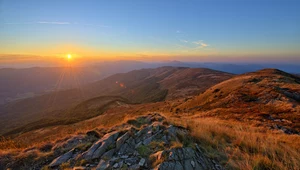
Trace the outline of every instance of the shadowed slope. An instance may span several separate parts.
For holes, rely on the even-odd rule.
[[[7,132],[11,130],[39,120],[48,118],[61,113],[65,114],[67,109],[74,107],[84,101],[101,96],[120,96],[127,99],[132,103],[141,103],[156,102],[171,98],[172,99],[179,97],[185,97],[193,95],[197,95],[213,85],[231,77],[231,74],[221,72],[208,69],[198,69],[171,67],[163,67],[155,69],[145,69],[132,71],[127,73],[117,74],[97,82],[85,86],[80,89],[74,89],[55,92],[40,96],[22,100],[16,101],[0,107],[1,118],[0,123],[3,127],[0,133]]]

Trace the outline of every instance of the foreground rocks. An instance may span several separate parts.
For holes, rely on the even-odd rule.
[[[152,114],[147,116],[141,117],[133,121],[128,121],[129,123],[119,128],[115,128],[103,135],[99,135],[95,132],[88,132],[87,136],[74,137],[55,147],[56,151],[61,146],[65,147],[65,151],[52,158],[43,168],[47,169],[64,169],[66,168],[79,170],[84,169],[88,170],[91,169],[101,170],[112,169],[129,169],[133,170],[144,169],[169,170],[212,169],[218,170],[223,169],[219,164],[205,156],[199,147],[190,138],[186,129],[181,128],[169,125],[165,122],[163,117],[158,114]],[[93,136],[94,141],[86,139],[90,136]],[[36,169],[40,168],[32,168]]]

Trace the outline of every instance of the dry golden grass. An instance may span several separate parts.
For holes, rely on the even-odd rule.
[[[170,149],[177,148],[182,148],[183,146],[183,144],[181,142],[177,141],[171,141],[171,144]]]
[[[168,121],[173,124],[179,125],[188,128],[196,141],[209,157],[217,159],[228,169],[269,169],[300,169],[300,136],[296,135],[288,135],[281,133],[276,133],[261,127],[256,127],[238,122],[230,121],[226,121],[214,118],[200,118],[192,117],[184,119],[185,118],[173,118]]]
[[[222,120],[216,117],[200,117],[200,114],[179,114],[167,112],[173,107],[182,102],[181,101],[170,103],[163,102],[151,104],[139,105],[129,108],[121,108],[111,109],[104,114],[95,118],[71,125],[50,127],[19,135],[18,137],[8,140],[1,140],[0,145],[1,152],[6,153],[13,153],[12,149],[20,150],[34,146],[40,146],[47,142],[54,143],[58,140],[62,139],[94,129],[108,129],[115,126],[120,125],[126,122],[142,115],[146,115],[150,112],[158,112],[167,118],[168,123],[186,128],[190,131],[191,135],[203,150],[206,155],[217,160],[228,169],[300,169],[300,136],[296,135],[287,135],[279,131],[272,131],[263,126],[258,127],[251,123],[240,122],[232,120]],[[173,148],[189,145],[188,142],[181,141],[181,143],[173,143]]]
[[[0,151],[5,152],[9,150],[21,150],[32,147],[38,147],[43,145],[47,143],[54,143],[59,140],[69,138],[75,135],[84,134],[88,131],[95,129],[102,129],[107,130],[111,128],[125,123],[129,120],[134,119],[139,116],[148,114],[149,112],[156,111],[159,105],[163,103],[154,103],[152,104],[146,104],[136,105],[129,107],[121,107],[113,108],[104,113],[104,114],[88,120],[82,121],[81,122],[69,125],[62,125],[49,127],[36,130],[24,133],[17,136],[8,138],[3,138],[5,137],[0,138]],[[150,111],[145,113],[145,110]]]

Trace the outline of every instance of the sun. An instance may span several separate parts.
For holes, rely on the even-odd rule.
[[[67,54],[67,56],[68,60],[72,59],[72,55],[71,54]]]

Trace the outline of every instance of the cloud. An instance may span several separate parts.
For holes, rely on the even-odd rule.
[[[192,43],[195,44],[199,47],[197,48],[205,48],[209,46],[209,45],[203,42],[203,40],[199,40]]]
[[[35,23],[42,24],[47,24],[60,25],[68,25],[72,23],[68,22],[55,22],[43,21],[39,21]]]
[[[77,22],[73,22],[57,21],[39,21],[35,22],[20,22],[12,23],[14,22],[8,23],[2,23],[5,25],[20,25],[35,24],[42,24],[57,25],[79,25],[90,26],[94,26],[106,28],[110,28],[111,27],[106,25],[102,25],[86,24],[82,24]]]
[[[176,33],[178,33],[178,34],[182,32],[179,30],[177,30]]]
[[[188,43],[190,41],[184,40],[179,40],[184,43]]]

